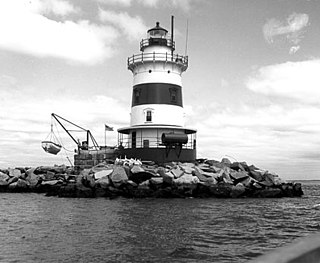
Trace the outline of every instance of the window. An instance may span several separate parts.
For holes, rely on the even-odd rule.
[[[139,99],[141,91],[141,90],[137,88],[137,89],[134,90],[134,101],[135,103],[139,103]]]
[[[171,102],[175,102],[176,104],[177,100],[177,89],[175,88],[170,88],[169,90],[170,94],[170,98]]]
[[[147,122],[151,122],[152,120],[152,111],[150,110],[149,109],[146,113],[146,120]]]
[[[143,140],[143,147],[145,148],[149,148],[149,140]]]

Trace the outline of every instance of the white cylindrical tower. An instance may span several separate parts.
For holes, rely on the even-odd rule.
[[[148,37],[140,42],[140,54],[129,57],[127,62],[128,68],[133,74],[133,84],[130,127],[119,129],[119,143],[125,147],[125,153],[127,157],[130,156],[147,160],[163,161],[195,159],[195,138],[196,130],[185,128],[184,111],[183,106],[181,74],[188,68],[188,57],[174,54],[175,48],[175,43],[173,40],[173,17],[172,20],[172,32],[170,37],[168,31],[160,26],[159,22],[152,28],[147,31]],[[126,142],[123,139],[124,133],[128,137]],[[176,154],[172,153],[171,149],[175,149]]]
[[[140,46],[141,53],[128,58],[128,69],[132,71],[133,75],[133,91],[132,95],[131,126],[142,125],[163,125],[184,126],[184,116],[182,96],[182,89],[181,74],[187,69],[188,63],[187,57],[173,54],[175,47],[173,40],[168,37],[167,30],[161,27],[158,21],[155,27],[148,30],[148,38],[141,41]]]

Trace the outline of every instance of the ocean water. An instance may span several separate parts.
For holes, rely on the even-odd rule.
[[[40,194],[0,193],[0,262],[229,262],[245,262],[280,246],[291,242],[297,238],[320,231],[320,206],[320,182],[305,182],[303,186],[305,196],[301,198],[261,199],[130,199],[119,198],[111,200],[102,198],[92,199],[72,199],[49,197]]]

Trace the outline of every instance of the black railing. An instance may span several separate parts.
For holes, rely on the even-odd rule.
[[[156,137],[146,136],[140,137],[142,136],[137,136],[135,141],[136,143],[134,148],[166,148],[166,145],[162,143],[161,137]],[[188,136],[188,141],[186,144],[182,144],[182,148],[185,149],[195,149],[196,147],[196,138],[195,134],[191,134],[189,135]],[[127,136],[122,136],[118,138],[118,145],[120,145],[120,144],[125,148],[133,148],[132,145],[132,139]],[[147,143],[144,141],[148,141]]]
[[[128,67],[128,69],[132,70],[136,65],[145,62],[157,62],[155,61],[171,62],[175,63],[181,66],[183,70],[186,70],[188,66],[188,56],[182,56],[177,54],[165,53],[158,53],[155,52],[151,53],[142,53],[129,57],[127,61]]]

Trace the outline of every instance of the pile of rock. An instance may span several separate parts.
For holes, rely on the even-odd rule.
[[[232,163],[224,157],[221,162],[212,160],[199,160],[195,163],[169,163],[160,166],[131,159],[121,160],[117,159],[114,164],[100,164],[89,169],[85,169],[75,175],[73,170],[64,166],[44,167],[26,169],[18,168],[0,172],[0,191],[23,191],[44,192],[48,195],[56,195],[60,197],[113,197],[122,196],[131,198],[154,197],[168,198],[181,197],[207,197],[228,198],[251,197],[299,197],[304,195],[300,183],[287,183],[280,179],[278,175],[258,168],[253,165],[249,166],[244,162],[236,162]]]

